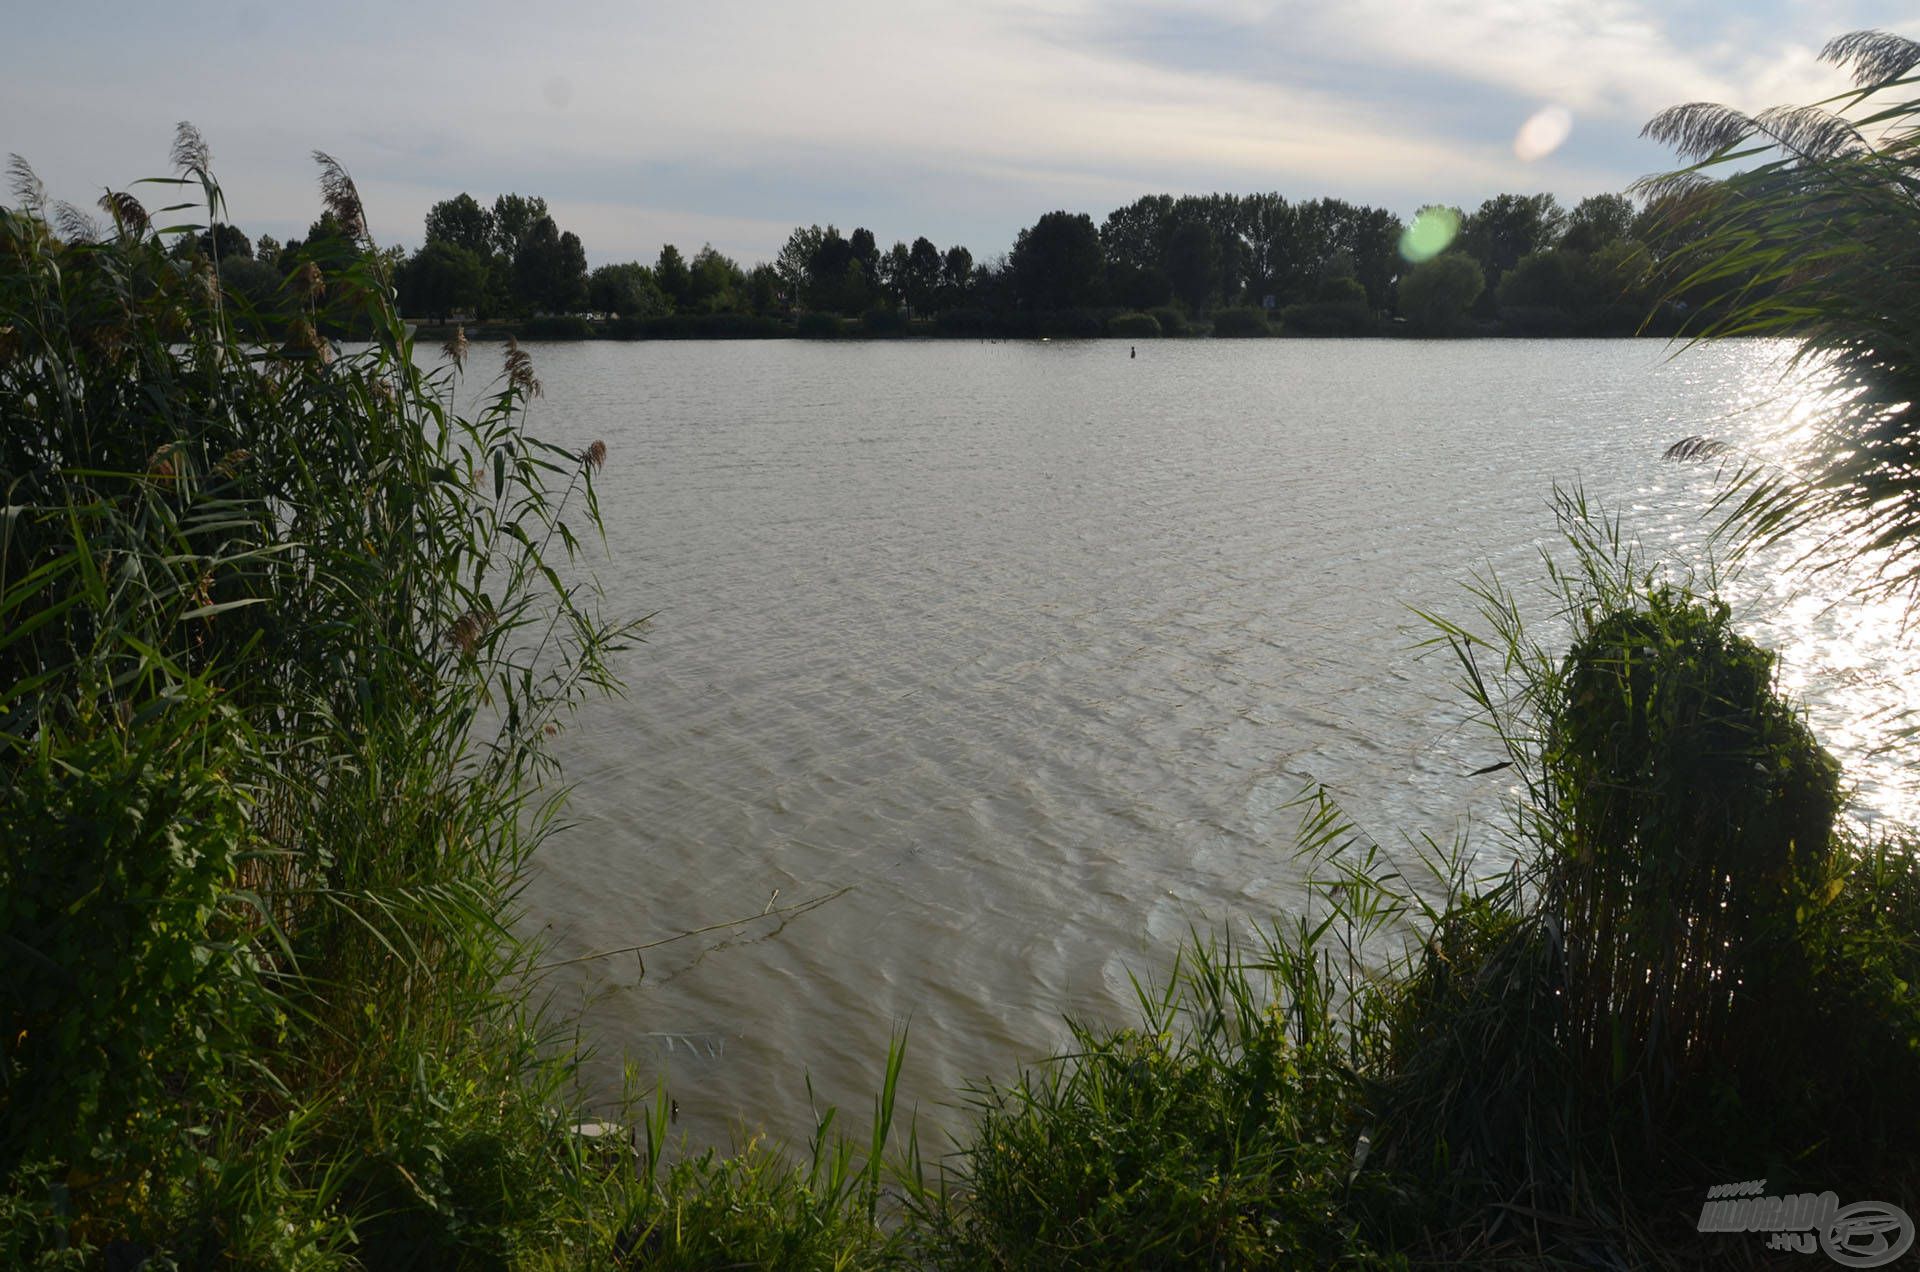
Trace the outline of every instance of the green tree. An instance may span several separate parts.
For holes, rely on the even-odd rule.
[[[969,250],[963,246],[957,245],[948,249],[942,260],[940,280],[940,294],[942,303],[949,307],[958,307],[966,303],[971,294],[973,279],[973,259]]]
[[[826,234],[817,224],[806,227],[796,227],[778,254],[774,265],[789,305],[799,305],[807,298],[813,279],[813,265]]]
[[[428,243],[445,242],[464,249],[482,259],[499,249],[493,214],[464,192],[455,197],[435,204],[429,210],[425,219],[425,236]]]
[[[710,313],[731,311],[739,307],[739,294],[745,284],[745,275],[734,261],[720,253],[709,244],[705,244],[695,256],[688,268],[687,303],[693,312]]]
[[[751,312],[758,315],[771,314],[779,305],[783,287],[781,276],[774,265],[762,262],[749,270],[746,279],[746,300]]]
[[[1168,243],[1166,254],[1166,272],[1174,293],[1194,314],[1203,311],[1209,304],[1219,283],[1220,271],[1220,254],[1212,229],[1201,221],[1190,221],[1175,230]]]
[[[653,270],[655,282],[677,310],[685,309],[690,302],[692,282],[690,269],[676,245],[667,244],[662,247]]]
[[[1174,227],[1173,216],[1175,201],[1171,195],[1147,195],[1109,214],[1100,228],[1101,243],[1108,265],[1127,267],[1137,270],[1156,269],[1163,267],[1166,245]]]
[[[1552,194],[1517,195],[1508,193],[1489,199],[1464,220],[1459,241],[1460,248],[1480,263],[1487,284],[1489,301],[1501,277],[1528,254],[1550,246],[1556,240],[1565,214]]]
[[[593,270],[588,279],[588,305],[595,311],[629,318],[661,316],[672,312],[672,304],[656,284],[651,269],[637,262],[601,266]]]
[[[1629,235],[1636,217],[1632,202],[1623,195],[1608,193],[1585,197],[1567,216],[1558,246],[1568,250],[1590,253]]]
[[[1044,214],[1035,225],[1020,231],[1009,261],[1014,301],[1031,311],[1042,312],[1081,307],[1100,303],[1105,259],[1098,231],[1088,215],[1057,211]]]
[[[200,235],[197,241],[200,254],[222,262],[237,258],[254,259],[254,248],[248,236],[236,227],[226,223],[216,223],[206,232]]]
[[[455,311],[477,312],[484,300],[488,281],[488,262],[480,254],[446,240],[431,240],[406,262],[398,272],[398,293],[403,313],[444,322]]]
[[[1485,289],[1485,277],[1477,262],[1463,252],[1447,252],[1414,266],[1400,282],[1398,295],[1401,312],[1413,329],[1424,334],[1443,335],[1459,331],[1469,311]]]
[[[904,298],[918,312],[936,308],[941,281],[942,257],[936,246],[926,237],[917,237],[908,250],[905,272]]]
[[[524,196],[514,193],[496,197],[492,211],[492,248],[495,256],[509,262],[516,259],[522,242],[540,219],[549,215],[545,198]]]
[[[523,239],[513,261],[514,294],[522,307],[554,314],[574,313],[581,308],[587,297],[587,269],[583,246],[577,236],[559,231],[551,216],[543,215],[536,220]]]

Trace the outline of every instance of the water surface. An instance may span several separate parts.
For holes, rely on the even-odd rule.
[[[1582,483],[1651,548],[1697,550],[1712,472],[1661,461],[1664,446],[1693,432],[1751,436],[1783,415],[1777,345],[1730,344],[1677,357],[1659,342],[1193,342],[1116,343],[596,343],[536,346],[539,430],[575,445],[603,437],[612,452],[600,484],[611,555],[599,568],[619,613],[657,612],[648,641],[621,662],[629,697],[586,709],[561,740],[577,825],[546,847],[527,900],[557,959],[625,946],[850,889],[819,909],[716,931],[647,953],[557,971],[551,983],[603,1053],[592,1077],[614,1090],[623,1053],[667,1079],[693,1136],[723,1142],[748,1127],[802,1139],[810,1123],[805,1074],[825,1101],[867,1106],[892,1032],[911,1022],[905,1086],[927,1127],[958,1124],[935,1104],[972,1077],[1011,1074],[1061,1041],[1060,1016],[1124,1018],[1131,974],[1152,975],[1187,932],[1289,914],[1302,900],[1289,800],[1320,782],[1375,836],[1453,835],[1499,814],[1501,778],[1465,776],[1499,755],[1466,713],[1413,608],[1469,615],[1465,584],[1477,567],[1526,583],[1553,534],[1552,484]],[[1912,661],[1889,610],[1832,604],[1832,584],[1739,587],[1750,628],[1786,652],[1784,676],[1830,742],[1857,762],[1865,813],[1903,812],[1915,799],[1897,763],[1861,761],[1876,736],[1863,714],[1893,702]]]

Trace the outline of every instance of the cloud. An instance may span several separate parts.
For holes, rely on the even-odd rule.
[[[1430,200],[1471,204],[1503,189],[1552,189],[1569,198],[1622,185],[1667,159],[1634,136],[1647,116],[1676,100],[1715,99],[1751,106],[1814,98],[1839,82],[1814,56],[1821,41],[1870,15],[1850,8],[1599,0],[1355,0],[1336,5],[1285,0],[1042,0],[1038,3],[847,0],[827,7],[728,0],[627,3],[563,0],[535,13],[502,0],[470,0],[451,17],[423,6],[265,6],[243,11],[189,1],[184,11],[103,21],[79,8],[39,10],[16,25],[0,79],[0,147],[33,158],[58,194],[88,203],[101,186],[153,173],[176,118],[193,118],[209,136],[239,218],[302,229],[316,209],[305,153],[325,147],[352,168],[382,234],[413,243],[427,205],[461,190],[541,192],[597,260],[652,256],[665,234],[687,246],[706,241],[747,260],[771,256],[794,223],[868,224],[885,240],[923,233],[991,255],[1041,212],[1059,206],[1101,214],[1143,192],[1272,189],[1380,201],[1404,214]],[[1513,156],[1515,130],[1550,103],[1570,111],[1568,143],[1531,167]]]

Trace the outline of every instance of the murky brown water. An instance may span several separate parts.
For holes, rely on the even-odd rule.
[[[602,1053],[593,1076],[617,1089],[621,1055],[667,1078],[693,1137],[724,1141],[746,1125],[801,1139],[811,1123],[804,1081],[856,1113],[870,1103],[890,1033],[911,1022],[905,1088],[925,1127],[959,1124],[939,1103],[971,1077],[1011,1074],[1058,1044],[1061,1014],[1122,1019],[1132,973],[1153,974],[1187,931],[1286,914],[1300,896],[1289,799],[1324,782],[1377,837],[1455,830],[1498,813],[1500,778],[1462,776],[1497,756],[1465,713],[1410,606],[1467,615],[1469,573],[1489,562],[1517,583],[1536,576],[1552,483],[1582,482],[1649,545],[1697,545],[1711,473],[1661,462],[1664,445],[1694,431],[1747,432],[1777,417],[1776,348],[1748,343],[1670,356],[1658,342],[1266,342],[1147,343],[979,344],[653,343],[536,346],[542,433],[612,450],[601,484],[612,558],[600,566],[614,604],[630,615],[658,610],[649,642],[623,661],[629,698],[590,707],[563,738],[577,825],[547,847],[527,900],[557,959],[636,943],[849,889],[821,908],[699,936],[648,953],[563,969],[551,983]],[[1786,682],[1809,698],[1824,736],[1857,759],[1873,739],[1862,712],[1893,701],[1914,660],[1889,612],[1827,606],[1828,590],[1746,588],[1758,634],[1787,650]],[[1904,769],[1886,760],[1859,770],[1868,813],[1914,806]]]

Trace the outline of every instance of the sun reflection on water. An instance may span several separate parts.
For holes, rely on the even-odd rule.
[[[1843,761],[1852,796],[1851,816],[1863,826],[1920,822],[1919,717],[1908,697],[1920,680],[1920,643],[1911,596],[1877,587],[1886,554],[1860,551],[1833,568],[1809,569],[1815,549],[1832,550],[1827,527],[1810,526],[1744,556],[1726,575],[1722,587],[1743,629],[1779,653],[1780,688],[1806,709],[1819,739]],[[1829,388],[1820,365],[1792,364],[1792,341],[1753,341],[1749,353],[1752,374],[1720,424],[1724,438],[1735,445],[1738,458],[1722,459],[1722,480],[1741,462],[1761,462],[1791,473],[1832,423],[1844,400]],[[1695,555],[1712,545],[1676,526],[1675,539],[1688,540]]]

